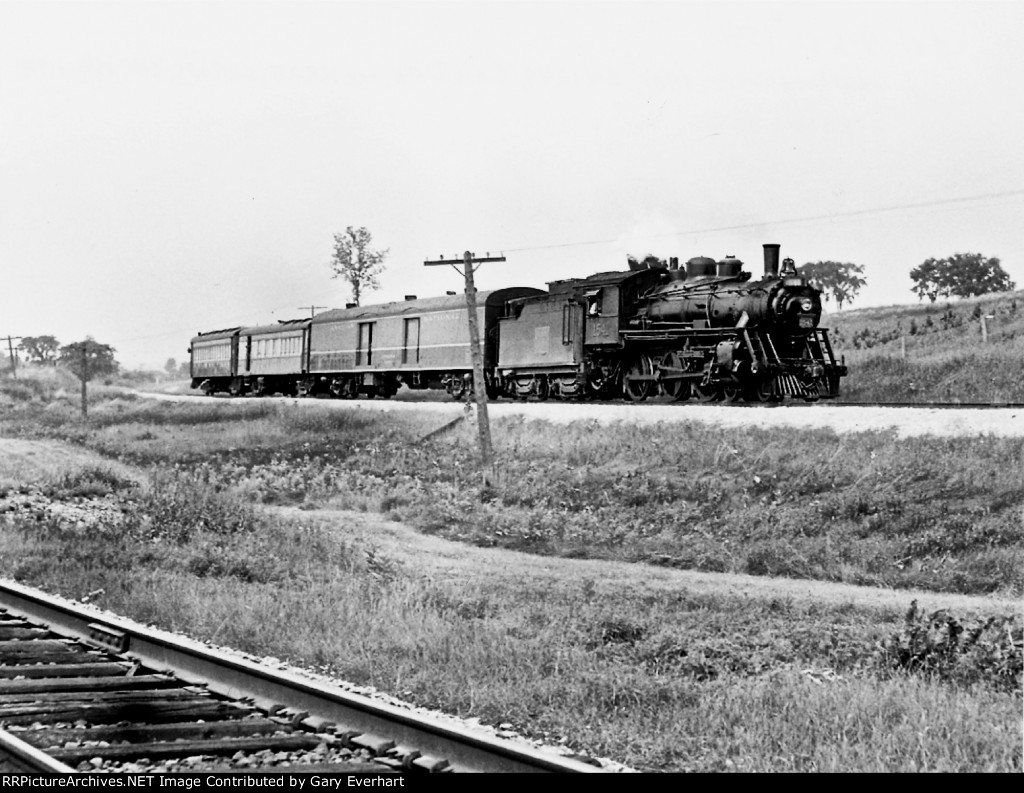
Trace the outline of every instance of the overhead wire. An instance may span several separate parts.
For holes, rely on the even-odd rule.
[[[1024,196],[1024,189],[1012,190],[965,197],[941,199],[842,212],[837,212],[779,220],[748,223],[647,235],[637,235],[596,240],[571,242],[501,249],[505,253],[610,244],[632,239],[650,239],[742,230],[762,227],[847,218],[898,211],[932,207],[1016,196]]]

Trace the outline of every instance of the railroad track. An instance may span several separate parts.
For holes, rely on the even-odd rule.
[[[18,584],[0,580],[0,772],[65,773],[83,771],[152,773],[158,771],[217,773],[229,771],[402,774],[462,772],[598,772],[595,765],[474,731],[286,672],[274,670],[184,638],[93,611]]]
[[[711,400],[707,401],[689,400],[678,402],[660,396],[636,403],[619,400],[562,400],[554,398],[547,400],[511,400],[506,398],[490,400],[490,404],[565,404],[569,406],[596,405],[600,406],[657,405],[706,405],[710,407],[789,407],[793,408],[817,405],[842,408],[868,407],[965,410],[988,409],[1024,409],[1024,402],[995,401],[987,402],[890,402],[882,401],[848,402],[840,400],[823,400],[809,401],[793,398],[778,402],[759,402]],[[255,402],[256,398],[223,395],[208,397],[198,394],[186,394],[179,397],[169,397],[173,401],[184,399],[198,399],[237,402]],[[439,393],[435,399],[410,400],[393,400],[404,404],[460,404],[449,396]],[[145,392],[136,392],[144,397],[162,399],[169,395]],[[313,402],[336,402],[340,400],[325,397],[301,400]],[[299,398],[272,396],[258,399],[285,400],[295,400]],[[349,404],[386,400],[345,400]]]
[[[986,409],[1024,409],[1024,403],[1010,402],[885,402],[878,401],[866,402],[846,402],[834,400],[811,400],[793,399],[777,402],[754,402],[740,401],[732,402],[720,400],[700,401],[694,400],[674,401],[659,397],[652,398],[644,403],[632,403],[620,401],[593,401],[570,403],[565,404],[588,405],[640,405],[644,404],[657,405],[698,405],[711,407],[764,408],[804,408],[816,406],[822,406],[838,408],[872,408],[919,409],[971,410]]]

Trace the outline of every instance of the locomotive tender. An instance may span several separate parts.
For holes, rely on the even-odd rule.
[[[798,275],[791,258],[779,263],[779,245],[765,244],[763,277],[754,281],[738,259],[692,258],[681,268],[676,260],[630,262],[630,270],[549,283],[549,291],[518,287],[476,293],[487,393],[490,398],[623,398],[637,402],[661,393],[674,399],[776,401],[788,396],[810,401],[838,396],[840,380],[848,370],[835,356],[826,329],[819,327],[822,311],[819,291]],[[473,387],[465,296],[449,293],[445,296],[326,311],[311,318],[249,328],[240,327],[197,334],[190,345],[192,385],[205,393],[317,395],[322,393],[344,398],[392,396],[403,383],[411,388],[443,388],[458,399]]]

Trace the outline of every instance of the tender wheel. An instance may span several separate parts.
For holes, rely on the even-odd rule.
[[[534,394],[539,401],[546,401],[550,396],[550,385],[546,376],[538,376],[534,382]]]
[[[654,367],[649,355],[639,355],[634,359],[623,378],[623,394],[629,401],[642,401],[652,394],[655,384],[653,379],[654,373]]]
[[[691,381],[683,376],[685,369],[684,362],[681,355],[674,350],[666,354],[662,360],[661,367],[661,386],[665,395],[676,401],[685,401],[691,397]]]

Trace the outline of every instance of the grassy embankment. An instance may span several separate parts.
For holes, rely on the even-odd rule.
[[[842,384],[843,401],[965,402],[1024,402],[1024,292],[1020,291],[952,301],[849,310],[830,315],[826,319],[837,354],[844,354],[851,371]],[[983,338],[981,323],[985,322],[987,340]]]
[[[55,473],[35,488],[55,502],[105,498],[123,509],[120,524],[102,531],[43,510],[7,512],[0,527],[0,572],[73,598],[102,589],[101,604],[139,619],[253,652],[284,657],[450,712],[502,722],[649,770],[1020,770],[1021,617],[1000,612],[926,615],[833,601],[696,593],[673,581],[673,567],[1021,596],[1022,442],[1012,440],[896,440],[888,434],[757,432],[728,436],[711,427],[556,427],[512,420],[494,423],[503,479],[483,503],[476,498],[472,426],[462,426],[417,444],[442,419],[309,409],[287,411],[266,403],[226,406],[156,405],[98,395],[87,424],[44,382],[1,402],[0,434],[66,439],[149,473],[143,489],[103,466]],[[528,557],[508,556],[484,575],[469,565],[431,573],[388,552],[356,520],[322,507],[378,513],[444,538],[577,560],[539,566]],[[259,505],[300,505],[309,519],[281,521]],[[33,491],[0,463],[0,492]],[[615,567],[615,584],[584,558],[649,563]]]

